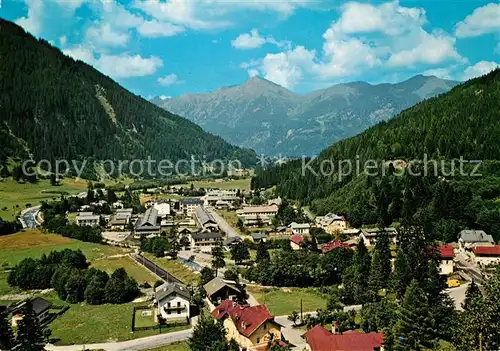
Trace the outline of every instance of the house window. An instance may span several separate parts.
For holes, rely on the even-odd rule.
[[[257,338],[256,343],[259,344],[260,342],[260,338]]]

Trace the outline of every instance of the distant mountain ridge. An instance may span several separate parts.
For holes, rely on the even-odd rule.
[[[0,53],[2,60],[0,67],[0,156],[0,163],[11,157],[32,157],[36,160],[45,159],[52,161],[57,159],[76,160],[146,160],[149,156],[154,160],[168,160],[174,163],[182,159],[190,160],[192,155],[199,160],[220,160],[239,159],[245,164],[254,164],[256,160],[255,152],[231,145],[218,136],[205,132],[201,127],[186,119],[168,112],[142,98],[131,93],[109,78],[83,62],[72,59],[42,39],[38,40],[13,23],[0,18]]]
[[[185,94],[177,98],[161,99],[157,97],[151,101],[171,112],[184,116],[213,133],[237,145],[255,149],[259,154],[274,155],[281,154],[291,156],[314,155],[333,142],[352,136],[381,121],[389,119],[403,110],[425,99],[446,92],[460,82],[419,75],[401,83],[372,85],[364,82],[356,82],[336,85],[304,95],[294,93],[283,87],[257,76],[240,85],[221,88],[208,94]]]

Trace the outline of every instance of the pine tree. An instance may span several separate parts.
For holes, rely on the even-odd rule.
[[[226,332],[222,323],[214,321],[211,316],[205,313],[201,313],[197,324],[194,328],[193,334],[188,343],[190,350],[195,351],[229,351],[229,347],[225,337]]]
[[[394,270],[392,276],[392,285],[397,295],[398,299],[402,299],[408,286],[412,279],[411,276],[411,270],[408,264],[405,254],[401,248],[399,248],[396,257],[394,265]]]
[[[43,338],[42,329],[39,324],[38,320],[33,310],[31,301],[27,300],[25,305],[23,308],[23,317],[18,324],[17,337],[16,341],[20,350],[27,351],[44,351],[44,342]]]
[[[475,351],[480,349],[480,344],[487,335],[488,325],[485,313],[487,311],[487,307],[481,293],[476,284],[473,281],[467,290],[465,299],[462,305],[464,311],[459,315],[458,324],[454,333],[454,344],[458,350],[466,350]]]
[[[390,243],[389,238],[387,232],[383,231],[377,236],[377,240],[374,253],[372,258],[370,276],[369,283],[370,287],[374,292],[378,292],[379,290],[388,286],[388,283],[391,272],[391,258]]]
[[[395,341],[394,350],[413,350],[418,351],[433,347],[435,343],[434,335],[437,334],[435,330],[436,326],[433,320],[430,312],[431,308],[423,291],[419,286],[417,281],[413,280],[407,290],[403,301],[398,313],[398,317],[393,329],[394,337]]]
[[[211,249],[212,260],[212,267],[215,271],[215,276],[217,276],[218,270],[218,269],[223,268],[225,267],[225,263],[223,250],[221,246],[216,246]]]
[[[256,258],[257,263],[258,262],[263,261],[268,261],[270,260],[270,256],[268,251],[266,243],[263,241],[259,242],[257,249]]]
[[[8,314],[6,310],[0,312],[0,350],[10,350],[14,345],[14,335],[8,318]]]
[[[372,300],[372,291],[368,288],[368,284],[370,275],[371,263],[371,257],[365,245],[363,240],[360,240],[357,246],[357,252],[355,258],[355,286],[354,297],[357,303],[363,303]]]

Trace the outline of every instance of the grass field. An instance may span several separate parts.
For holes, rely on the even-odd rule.
[[[34,229],[10,235],[0,237],[0,265],[7,263],[9,265],[15,265],[25,258],[38,258],[44,253],[48,253],[54,250],[61,250],[67,248],[75,250],[80,249],[84,253],[88,260],[94,260],[98,258],[125,253],[124,249],[106,245],[78,241],[55,234],[46,234]]]
[[[253,295],[261,304],[265,304],[269,309],[271,313],[278,316],[291,314],[294,310],[300,312],[301,300],[303,305],[303,312],[313,312],[320,308],[324,309],[326,306],[326,296],[312,289],[291,288],[281,289],[274,289],[260,288],[249,286],[246,290]]]
[[[144,194],[140,194],[140,200],[142,205],[148,201],[155,199],[169,199],[178,200],[184,197],[174,194],[160,194],[154,195]]]
[[[84,180],[69,179],[64,179],[62,185],[58,186],[51,186],[49,180],[41,180],[35,184],[27,183],[21,184],[10,178],[0,181],[0,217],[6,220],[12,220],[25,208],[27,204],[34,206],[38,205],[42,201],[52,200],[54,198],[59,198],[61,192],[72,194],[77,194],[87,189],[87,182]],[[7,207],[6,211],[1,210],[5,207]]]
[[[238,189],[248,191],[250,190],[250,186],[251,178],[246,178],[242,179],[238,179],[225,181],[203,180],[205,181],[194,181],[183,184],[179,186],[190,187],[192,183],[195,188],[205,188],[203,189],[211,188],[215,188],[223,190],[236,190]]]
[[[181,343],[177,343],[166,346],[150,349],[145,350],[147,351],[189,351],[190,349],[187,343],[185,342],[179,342]]]
[[[43,253],[47,254],[51,251],[56,250],[61,250],[67,248],[75,250],[81,249],[89,261],[91,261],[109,256],[126,253],[126,251],[120,248],[104,245],[79,241],[53,234],[46,234],[34,229],[10,235],[0,236],[0,295],[12,294],[18,292],[18,290],[7,285],[7,276],[2,267],[7,266],[13,266],[26,258],[39,258]],[[138,266],[134,269],[144,269]]]
[[[151,254],[145,253],[145,257],[157,264],[160,267],[172,275],[186,284],[194,285],[198,283],[199,279],[199,274],[178,261],[165,258],[158,258]]]
[[[129,276],[133,277],[140,284],[148,282],[152,287],[157,279],[154,275],[153,275],[145,268],[135,263],[131,258],[127,256],[121,257],[115,257],[93,260],[91,266],[105,271],[109,274],[113,273],[116,269],[121,268],[125,268]]]
[[[121,341],[159,334],[159,330],[151,330],[132,332],[131,329],[132,313],[134,304],[128,303],[129,304],[114,305],[108,304],[95,306],[84,304],[80,304],[70,305],[70,309],[60,316],[55,319],[49,326],[52,331],[52,337],[60,339],[55,345],[83,344],[113,341]],[[56,305],[61,306],[69,305],[65,302],[60,300],[55,296],[44,296]],[[174,327],[162,329],[162,333],[172,332],[189,328],[191,326],[178,326]]]
[[[151,310],[136,310],[135,313],[135,326],[139,328],[144,327],[148,327],[156,325],[154,314],[154,309],[149,309]],[[142,315],[142,313],[148,311],[152,314],[151,315],[145,316]]]

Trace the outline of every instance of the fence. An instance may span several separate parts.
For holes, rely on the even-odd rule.
[[[180,325],[186,325],[190,323],[189,319],[183,320],[177,320],[168,322],[163,324],[159,323],[149,326],[142,326],[136,327],[136,320],[135,322],[136,315],[136,311],[147,310],[151,310],[152,308],[148,306],[135,306],[133,307],[132,316],[132,321],[131,328],[132,332],[138,331],[149,330],[159,330],[160,334],[161,333],[161,329],[164,328],[172,327]]]

